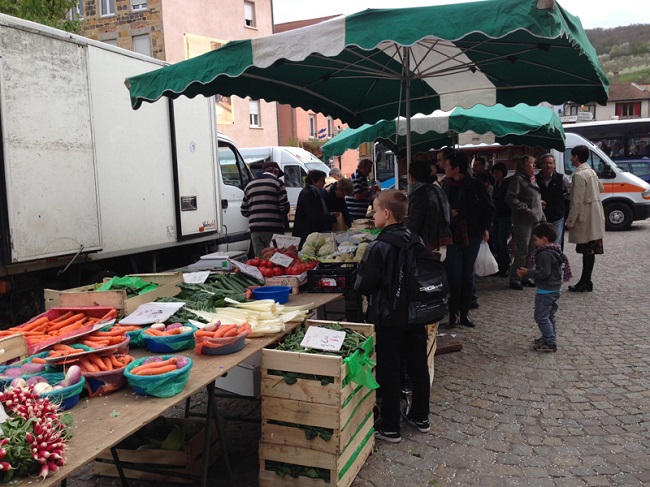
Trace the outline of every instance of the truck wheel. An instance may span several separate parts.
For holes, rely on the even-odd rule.
[[[633,213],[631,208],[625,203],[611,203],[605,207],[606,226],[606,230],[613,231],[618,231],[627,230],[631,225],[633,221]]]

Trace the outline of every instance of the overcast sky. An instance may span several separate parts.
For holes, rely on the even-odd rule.
[[[274,16],[274,23],[280,23],[339,14],[351,14],[369,8],[381,8],[408,7],[455,3],[464,3],[463,0],[319,0],[312,1],[299,0],[273,0]],[[572,14],[579,17],[585,29],[598,27],[608,28],[633,24],[650,24],[650,0],[560,0],[560,5]]]

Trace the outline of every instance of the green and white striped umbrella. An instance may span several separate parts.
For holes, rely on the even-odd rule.
[[[493,134],[497,143],[504,144],[512,144],[543,147],[548,150],[553,148],[562,151],[565,147],[565,135],[560,119],[551,108],[521,104],[511,108],[498,104],[493,106],[477,105],[468,109],[458,107],[450,111],[438,110],[428,115],[417,114],[412,117],[410,125],[412,153],[449,146],[455,143],[455,134],[460,134],[470,131],[480,134]],[[321,147],[325,159],[343,154],[347,149],[355,149],[365,142],[379,141],[401,154],[406,153],[406,120],[402,117],[391,120],[382,120],[374,124],[366,124],[357,128],[347,129],[331,139]]]
[[[348,16],[342,16],[307,27],[249,40],[233,41],[218,49],[194,58],[128,79],[132,106],[137,109],[143,102],[153,102],[161,97],[235,95],[280,102],[330,115],[353,127],[407,115],[408,99],[413,108],[412,113],[431,113],[437,109],[468,108],[476,104],[513,106],[519,103],[534,105],[544,101],[554,104],[596,102],[606,104],[608,83],[578,18],[568,13],[553,0],[488,0],[468,3],[414,8],[369,10]]]

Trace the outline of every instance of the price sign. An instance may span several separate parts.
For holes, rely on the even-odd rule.
[[[292,245],[299,246],[300,242],[300,237],[288,236],[290,235],[273,234],[271,242],[273,245],[274,241],[278,249],[279,248],[286,248]]]
[[[257,267],[245,264],[235,260],[229,259],[228,260],[233,266],[238,268],[242,272],[247,275],[259,280],[259,281],[264,282],[264,278],[260,271]]]
[[[120,324],[129,325],[144,325],[159,322],[164,322],[186,304],[182,302],[151,302],[141,304],[136,310],[126,317],[119,321]]]
[[[346,333],[342,331],[333,330],[326,328],[314,326],[310,326],[307,330],[304,338],[301,343],[302,347],[322,350],[327,351],[339,351],[345,339]]]
[[[268,260],[274,264],[278,266],[285,267],[289,267],[293,263],[294,259],[293,257],[277,252]]]
[[[202,271],[200,272],[183,273],[183,281],[186,283],[198,283],[200,284],[205,283],[211,271]]]

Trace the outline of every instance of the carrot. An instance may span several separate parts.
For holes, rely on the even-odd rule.
[[[99,319],[100,322],[107,321],[108,321],[117,317],[117,313],[116,309],[112,308],[114,309],[109,310],[105,315],[100,318]]]
[[[164,361],[152,362],[144,363],[138,366],[133,368],[130,372],[136,374],[142,370],[150,368],[157,368],[164,367],[168,365],[175,365],[177,361],[177,357],[173,357]]]
[[[79,364],[83,371],[84,370],[90,372],[99,372],[99,368],[94,365],[90,361],[87,357],[80,357],[79,360]]]
[[[58,323],[67,319],[73,316],[73,312],[71,311],[69,311],[52,320],[50,320],[52,324],[53,323]]]
[[[85,314],[81,313],[78,313],[65,320],[58,322],[55,324],[48,327],[48,331],[51,333],[53,331],[59,330],[67,326],[77,322],[82,319],[86,318]]]
[[[58,329],[53,334],[51,331],[48,333],[55,335],[63,335],[77,330],[85,326],[86,322],[85,316],[84,318]]]
[[[236,325],[232,324],[234,325],[223,325],[219,327],[216,331],[214,335],[214,339],[215,338],[223,337],[225,333],[232,329],[236,329]]]
[[[124,367],[124,364],[119,361],[118,358],[111,354],[111,355],[108,356],[110,361],[111,361],[112,367],[118,369]]]
[[[32,358],[32,363],[41,364],[45,364],[47,363],[45,359],[40,357],[36,357]]]
[[[228,330],[221,336],[224,338],[228,337],[232,337],[238,335],[238,330],[235,328]]]
[[[103,371],[108,370],[108,369],[105,364],[101,358],[94,354],[89,354],[91,355],[87,355],[88,360],[96,367],[101,371]]]
[[[73,352],[79,351],[76,349],[68,345],[59,343],[52,346],[52,349],[58,351],[75,351]]]
[[[197,330],[195,333],[195,338],[199,338],[204,337],[213,338],[215,333],[215,331]]]
[[[111,360],[110,357],[104,356],[100,358],[104,363],[107,369],[107,370],[111,370],[114,368]]]
[[[178,369],[175,365],[167,365],[160,367],[154,368],[150,368],[139,370],[138,372],[134,372],[135,369],[131,370],[131,372],[137,375],[142,375],[146,376],[153,375],[157,375],[170,372]]]
[[[20,327],[19,327],[21,331],[30,331],[49,321],[47,317],[43,317],[36,319],[30,323],[27,324]]]
[[[155,336],[164,336],[164,333],[161,331],[155,329],[149,328],[148,328],[144,330],[144,333]]]

